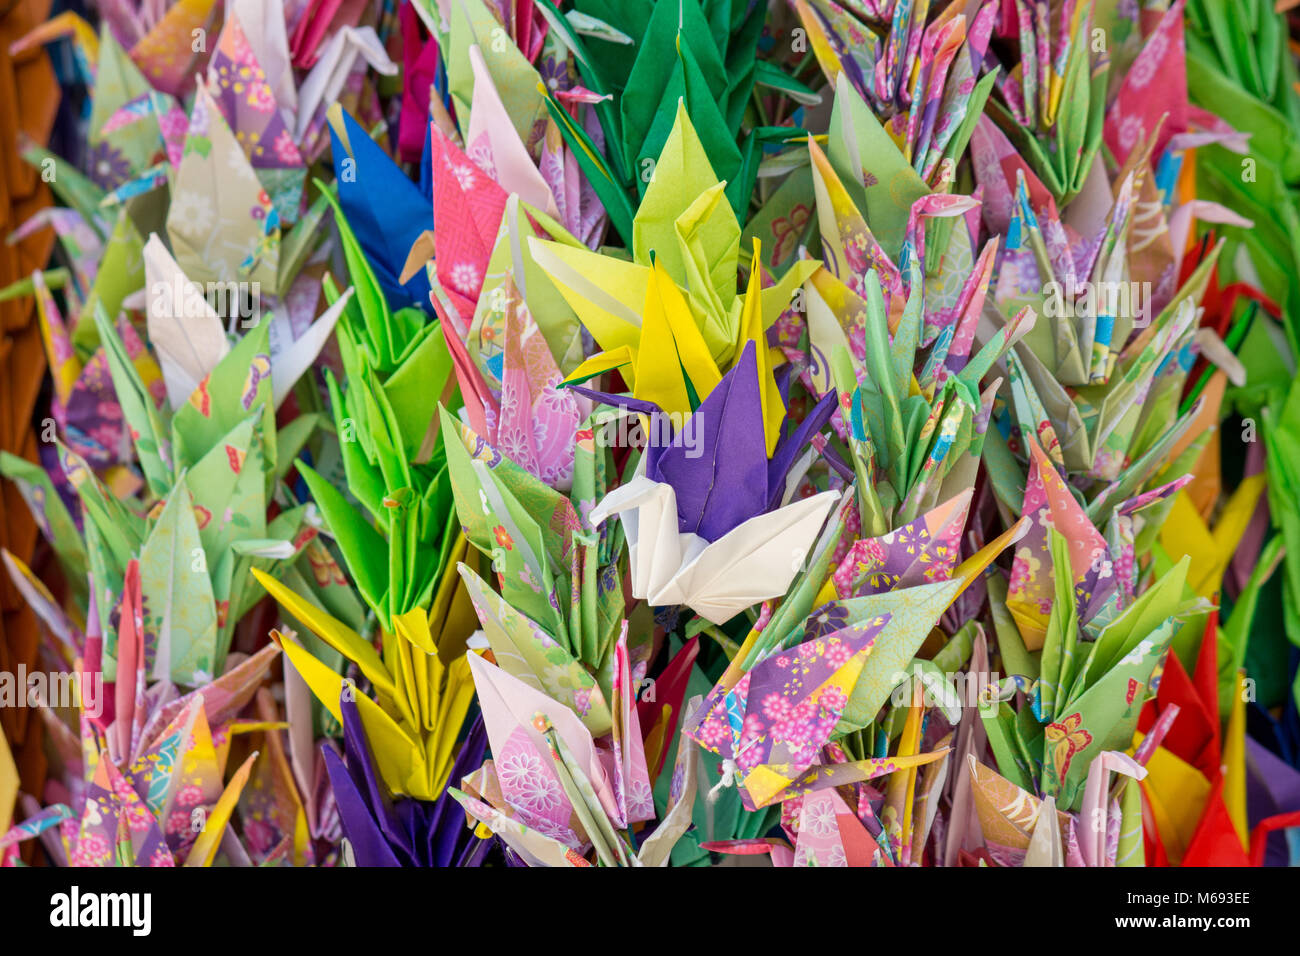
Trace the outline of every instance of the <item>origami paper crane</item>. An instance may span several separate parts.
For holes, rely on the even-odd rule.
[[[105,591],[98,605],[98,622],[104,635],[105,670],[111,680],[116,664],[117,629],[113,613],[127,565],[137,558],[145,600],[146,661],[150,674],[195,687],[220,673],[237,622],[258,598],[248,587],[248,570],[296,558],[315,531],[304,528],[304,508],[289,509],[267,522],[266,503],[276,462],[267,321],[244,338],[175,412],[157,407],[120,339],[97,306],[96,322],[117,396],[143,468],[152,507],[144,516],[101,482],[78,453],[60,444],[60,463],[85,512],[86,557],[88,568]],[[77,565],[82,559],[78,553],[68,560]]]
[[[81,362],[75,353],[70,335],[61,313],[41,274],[33,273],[33,283],[43,334],[55,373],[55,394],[51,409],[52,416],[71,447],[96,467],[109,468],[129,460],[130,444],[120,406],[110,389],[111,380],[104,347],[97,349],[89,364]],[[116,328],[143,382],[156,391],[160,376],[158,365],[146,349],[134,327],[124,319],[117,323]]]
[[[59,564],[68,580],[69,595],[78,609],[87,605],[88,558],[83,538],[68,506],[63,500],[50,475],[44,468],[7,452],[0,451],[0,473],[14,483],[37,528],[53,549]],[[27,572],[26,577],[35,577]]]
[[[339,808],[340,820],[359,866],[432,866],[439,867],[472,865],[483,857],[491,844],[466,831],[451,793],[445,792],[433,803],[406,798],[392,799],[379,775],[355,701],[344,699],[339,702],[343,716],[346,763],[328,744],[321,747]],[[481,717],[476,719],[452,766],[451,779],[458,780],[482,761],[488,741]]]
[[[1068,537],[1070,544],[1070,572],[1080,624],[1097,634],[1120,610],[1129,606],[1135,594],[1131,516],[1177,493],[1186,482],[1185,476],[1121,504],[1112,516],[1110,533],[1104,537],[1092,524],[1086,511],[1073,497],[1045,453],[1032,438],[1028,440],[1031,462],[1023,512],[1030,520],[1027,533],[1018,546],[1007,591],[1006,607],[1013,618],[1028,651],[1040,649],[1056,591],[1043,572],[1053,566],[1049,544],[1051,530]]]
[[[1226,246],[1221,257],[1228,276],[1254,284],[1273,301],[1286,304],[1286,315],[1291,315],[1297,299],[1288,277],[1294,272],[1295,256],[1284,239],[1298,205],[1287,169],[1296,134],[1287,116],[1294,115],[1295,98],[1289,84],[1281,79],[1287,69],[1284,45],[1268,42],[1267,37],[1284,29],[1274,13],[1253,22],[1236,10],[1218,12],[1202,0],[1195,0],[1185,6],[1185,22],[1162,31],[1174,43],[1150,44],[1150,66],[1176,68],[1179,56],[1185,63],[1189,118],[1194,117],[1199,131],[1209,129],[1224,135],[1223,148],[1198,150],[1197,197],[1220,202],[1251,223],[1249,227],[1236,224],[1223,230]],[[1236,192],[1223,187],[1239,180],[1246,149],[1256,159],[1256,187]],[[1238,249],[1245,249],[1253,268],[1254,279],[1239,273],[1234,263],[1240,261]],[[1288,321],[1283,330],[1290,354],[1294,354],[1298,330]],[[1156,104],[1164,99],[1147,83],[1131,93],[1146,93]],[[1252,378],[1262,375],[1267,365],[1251,363]],[[1129,103],[1145,115],[1140,98],[1131,95]]]
[[[740,226],[734,214],[722,201],[723,186],[710,169],[699,139],[684,110],[680,107],[659,161],[664,174],[650,183],[636,216],[632,263],[553,242],[529,239],[532,255],[604,351],[573,370],[565,381],[579,383],[611,369],[619,369],[636,397],[654,402],[666,411],[686,414],[714,388],[723,371],[735,363],[749,340],[760,346],[759,361],[765,378],[764,420],[770,447],[774,443],[782,412],[775,400],[775,383],[767,381],[766,330],[789,302],[796,288],[813,268],[809,263],[790,270],[773,287],[763,290],[760,270],[752,269],[745,295],[737,295]],[[652,368],[653,357],[671,346],[680,358],[681,371]]]
[[[740,216],[752,190],[761,145],[789,135],[780,127],[760,127],[752,131],[743,150],[735,142],[754,82],[763,81],[813,94],[769,63],[761,71],[754,60],[763,17],[757,7],[743,8],[710,2],[654,3],[647,17],[644,9],[632,14],[600,0],[583,0],[576,12],[605,26],[584,39],[547,0],[537,5],[551,28],[575,54],[577,68],[585,87],[607,100],[594,105],[604,144],[599,146],[552,95],[544,101],[587,178],[608,211],[611,224],[628,245],[632,244],[634,197],[642,197],[670,134],[669,113],[682,104],[695,128],[702,131],[707,162],[720,179],[727,181],[730,205]]]
[[[795,866],[867,866],[880,850],[849,807],[833,788],[806,794],[800,801],[798,834],[791,863]]]
[[[798,569],[798,556],[804,553],[839,496],[831,491],[752,517],[711,542],[695,533],[678,531],[680,507],[672,484],[652,482],[640,475],[603,500],[591,516],[597,522],[614,513],[623,516],[632,564],[632,593],[656,606],[684,604],[717,625],[734,617],[740,610],[784,592]],[[629,511],[636,517],[634,527],[626,526]]]
[[[450,399],[455,387],[451,358],[437,323],[424,324],[424,314],[412,308],[391,312],[374,273],[342,214],[336,211],[345,256],[357,296],[340,295],[331,279],[323,286],[332,309],[342,309],[337,330],[347,389],[342,389],[331,370],[325,376],[333,410],[343,468],[360,508],[353,504],[315,468],[301,460],[295,465],[324,517],[361,594],[387,630],[396,618],[427,607],[436,586],[449,570],[448,557],[456,539],[451,512],[451,488],[438,434],[437,403]]]
[[[80,737],[56,718],[49,721],[58,755],[74,775],[70,804],[54,803],[0,838],[6,844],[39,836],[58,861],[69,865],[210,866],[219,856],[225,864],[250,865],[246,850],[227,828],[252,773],[276,772],[259,764],[254,752],[223,785],[231,733],[252,732],[235,720],[262,684],[276,651],[271,646],[245,660],[212,682],[181,697],[169,683],[146,688],[139,571],[134,562],[127,572],[123,623],[124,641],[132,645],[131,676],[103,686],[103,697],[81,696]],[[101,636],[93,630],[86,635],[87,673],[93,670]],[[268,819],[286,832],[294,832],[294,821],[277,814]],[[294,848],[290,838],[288,853],[302,863],[309,847]],[[278,781],[292,790],[295,781],[285,776]],[[82,690],[95,687],[93,681],[82,680]],[[119,840],[119,820],[126,838]]]
[[[280,218],[208,86],[199,83],[186,136],[183,156],[171,185],[173,198],[167,217],[167,229],[175,255],[188,276],[199,282],[226,281],[232,277],[251,282],[260,282],[269,289],[279,289]]]
[[[577,85],[564,40],[556,40],[557,31],[569,31],[567,20],[531,4],[504,12],[476,0],[449,7],[446,17],[424,17],[445,63],[445,76],[434,80],[436,95],[425,110],[447,135],[458,133],[474,163],[497,184],[553,217],[586,246],[597,246],[607,216],[591,185],[580,173],[579,161],[561,133],[561,123],[585,122],[583,114],[603,98]],[[557,97],[571,112],[557,120],[548,115],[544,97]]]
[[[1185,3],[1177,0],[1166,10],[1156,26],[1143,36],[1143,45],[1126,74],[1106,114],[1103,139],[1118,163],[1125,163],[1130,150],[1144,137],[1159,128],[1161,133],[1155,147],[1155,156],[1162,155],[1171,138],[1186,131],[1190,124],[1190,105],[1187,99],[1187,70],[1185,58],[1184,24]]]
[[[563,704],[575,712],[594,737],[609,733],[613,719],[603,693],[595,678],[564,648],[490,589],[472,569],[463,564],[458,567],[497,666],[534,689]]]
[[[148,327],[149,341],[158,357],[171,408],[178,409],[230,351],[222,320],[208,302],[201,287],[187,277],[156,234],[151,234],[144,248],[145,274],[149,289]],[[275,311],[270,318],[274,338],[269,340],[274,407],[281,407],[294,384],[315,361],[353,292],[349,289],[300,335],[294,334],[287,308]]]
[[[873,759],[837,765],[817,763],[817,755],[838,722],[874,643],[893,615],[883,614],[863,623],[842,628],[764,659],[727,691],[717,687],[704,704],[703,712],[683,731],[703,747],[728,761],[747,806],[760,807],[774,801],[832,786],[863,780],[928,762],[942,755],[937,753],[914,757]]]
[[[466,415],[493,447],[498,448],[531,474],[563,492],[572,487],[574,446],[573,439],[582,420],[590,414],[590,401],[560,387],[561,375],[545,339],[512,281],[507,280],[495,297],[502,301],[504,340],[501,347],[499,374],[501,387],[495,395],[455,333],[448,329],[446,334],[462,396],[478,406]]]
[[[613,649],[626,611],[617,569],[623,538],[619,528],[598,530],[589,515],[606,490],[608,450],[593,441],[591,418],[577,434],[571,501],[506,457],[443,409],[440,413],[452,490],[466,538],[492,561],[501,597],[582,665],[597,674],[608,701]]]
[[[0,118],[0,468],[1,668],[72,678],[71,699],[15,708],[0,680],[0,865],[716,865],[719,854],[767,857],[775,866],[1128,866],[1285,864],[1300,859],[1300,559],[1300,385],[1298,17],[1283,3],[836,0],[651,2],[238,0],[116,1],[86,19],[23,2],[0,14],[0,88],[22,91]]]
[[[531,5],[502,14],[480,0],[450,5],[441,16],[423,18],[447,57],[447,92],[449,96],[449,110],[464,122],[483,101],[479,86],[483,75],[490,77],[517,136],[531,155],[535,155],[544,128],[545,110],[540,74],[533,64],[538,58],[545,30],[537,6]],[[473,142],[466,127],[460,130],[466,144]],[[476,67],[473,61],[475,48],[481,61]]]
[[[463,651],[453,635],[440,634],[435,644],[434,628],[440,623],[418,609],[396,620],[392,632],[383,632],[383,656],[353,630],[266,575],[257,572],[258,581],[296,619],[303,622],[325,644],[356,664],[373,689],[375,700],[358,692],[355,686],[288,635],[273,630],[273,638],[319,701],[342,724],[341,700],[345,698],[355,703],[380,776],[391,793],[423,800],[435,800],[449,780],[457,735],[468,711],[474,693]]]
[[[870,206],[870,193],[854,195],[849,186],[856,181],[842,171],[845,160],[834,158],[845,150],[846,134],[831,139],[831,159],[812,139],[808,143],[821,237],[821,253],[827,268],[812,275],[808,321],[811,349],[829,356],[839,344],[848,344],[860,361],[867,346],[860,298],[865,296],[868,267],[878,272],[891,334],[931,350],[917,376],[918,387],[927,393],[968,364],[976,326],[985,298],[999,241],[990,238],[974,264],[975,234],[970,221],[976,205],[970,198],[920,193],[900,220]],[[828,371],[823,360],[809,369],[825,381]],[[913,332],[915,310],[923,309],[921,330]],[[917,299],[924,280],[924,303]]]
[[[792,4],[810,37],[811,47],[830,85],[835,88],[839,110],[842,80],[885,121],[883,130],[897,145],[902,157],[931,189],[939,189],[950,174],[943,165],[953,166],[964,151],[975,121],[982,111],[998,72],[992,70],[975,82],[990,42],[999,5],[989,0],[976,0],[948,6],[932,22],[925,23],[926,8],[919,5],[895,5],[889,32],[881,39],[847,10],[828,0],[794,0]],[[877,166],[886,150],[875,149],[866,154],[872,176],[865,184],[869,193],[877,182],[897,183],[897,174]],[[853,12],[864,12],[862,4]],[[864,135],[876,135],[866,128]]]
[[[282,3],[270,4],[261,14],[249,3],[235,6],[227,16],[208,65],[208,83],[259,179],[272,198],[281,221],[290,224],[297,219],[305,177],[305,164],[293,136],[293,110],[298,99],[284,44]],[[268,73],[260,61],[258,50],[266,54],[274,73]],[[257,50],[249,37],[250,30],[257,34]],[[289,101],[281,105],[279,97],[283,96]],[[243,19],[252,16],[247,26]]]
[[[985,843],[995,861],[1002,865],[1023,864],[1036,838],[1040,846],[1045,843],[1060,848],[1077,845],[1074,819],[1058,809],[1053,798],[1042,799],[1020,788],[979,762],[971,755],[968,760],[972,796]]]
[[[989,100],[989,113],[1027,159],[1058,201],[1068,201],[1080,192],[1102,140],[1107,101],[1108,62],[1091,41],[1093,4],[1088,0],[1063,4],[1055,16],[1045,3],[1016,2],[1014,27],[1004,18],[1004,31],[1020,33],[1022,60],[1018,67],[996,84],[1003,99]]]
[[[430,126],[431,183],[435,216],[440,223],[460,224],[422,233],[411,248],[401,277],[408,278],[420,267],[432,272],[432,303],[447,329],[455,331],[491,390],[500,389],[506,304],[521,296],[543,332],[556,362],[567,373],[583,360],[580,329],[572,311],[534,261],[526,241],[543,237],[577,248],[586,248],[562,223],[493,180],[494,167],[480,156],[465,154],[435,123]]]
[[[605,498],[591,514],[597,524],[610,515],[635,511],[635,523],[625,525],[632,565],[633,594],[656,604],[687,604],[718,624],[744,607],[784,592],[797,569],[789,556],[804,555],[838,495],[833,491],[771,509],[789,498],[786,477],[800,451],[830,416],[835,398],[827,396],[793,434],[783,439],[769,460],[761,431],[752,417],[763,409],[754,346],[750,344],[735,367],[718,384],[666,449],[653,442],[642,460],[641,473]],[[687,428],[705,428],[702,447],[686,439]],[[644,403],[632,406],[654,417],[661,410]],[[612,403],[622,399],[588,393]]]
[[[331,113],[330,134],[338,195],[338,204],[360,246],[391,309],[413,307],[428,311],[430,286],[423,272],[402,282],[403,268],[411,247],[422,233],[434,228],[434,199],[406,176],[350,114],[340,108]],[[387,207],[391,200],[402,213],[396,220]]]
[[[972,492],[966,491],[905,526],[878,538],[860,539],[853,543],[832,576],[836,593],[839,598],[858,597],[916,585],[951,576],[957,565],[960,552],[960,538],[966,523]]]
[[[429,128],[431,148],[431,179],[433,210],[436,221],[455,223],[460,227],[432,231],[433,252],[441,291],[450,301],[453,314],[464,329],[473,315],[486,277],[494,242],[500,227],[508,193],[459,149],[432,123]]]
[[[1038,792],[1057,797],[1061,806],[1076,809],[1082,799],[1086,770],[1098,752],[1127,746],[1135,729],[1142,696],[1152,679],[1152,673],[1169,646],[1180,620],[1198,608],[1198,601],[1183,602],[1181,598],[1189,561],[1185,557],[1104,628],[1095,641],[1081,642],[1078,613],[1071,583],[1070,546],[1061,534],[1050,530],[1055,597],[1041,656],[1041,670],[1033,694],[1031,722],[1026,711],[1018,721],[1007,703],[996,705],[996,696],[981,713],[1001,769],[1017,778],[1022,787],[1038,779]],[[996,693],[1005,694],[1011,689],[1009,685]],[[1033,755],[1041,746],[1042,758]]]
[[[470,817],[488,825],[530,865],[586,865],[580,853],[591,847],[602,865],[653,865],[672,846],[647,845],[635,856],[618,831],[655,816],[636,712],[632,706],[625,634],[618,644],[615,685],[612,745],[598,745],[569,709],[477,658],[471,660],[495,759],[463,784],[484,799],[453,789],[452,794],[465,808]],[[688,821],[662,822],[670,830],[656,836],[661,845],[666,834],[683,829]]]
[[[308,161],[314,162],[327,144],[325,129],[335,105],[357,117],[364,128],[373,130],[382,120],[381,108],[370,70],[381,76],[395,77],[401,69],[389,57],[373,26],[359,26],[354,23],[343,22],[320,48],[315,45],[323,37],[320,31],[309,37],[306,46],[295,43],[292,49],[295,65],[312,64],[299,90],[296,137],[300,150]],[[324,30],[325,19],[302,16],[298,26],[310,32]],[[343,12],[355,16],[360,11],[354,7]]]
[[[839,343],[831,354],[832,377],[842,397],[863,526],[874,534],[882,534],[898,523],[906,522],[964,486],[982,451],[998,379],[981,394],[975,389],[992,364],[1034,325],[1034,313],[1023,309],[986,344],[977,356],[936,390],[932,399],[910,390],[910,367],[919,329],[919,308],[903,319],[912,331],[889,338],[880,287],[874,272],[867,275],[864,312],[866,316],[864,376],[857,375],[848,347]]]
[[[1153,241],[1146,257],[1130,261],[1121,238],[1135,228],[1166,232],[1163,215],[1156,223],[1135,222],[1140,207],[1146,219],[1152,218],[1139,203],[1160,202],[1150,164],[1154,133],[1142,150],[1135,151],[1116,182],[1114,200],[1095,239],[1097,249],[1077,263],[1067,245],[1071,234],[1059,221],[1054,206],[1038,184],[1030,184],[1023,168],[1016,173],[1008,250],[1008,271],[999,277],[997,297],[1002,306],[1026,301],[1065,321],[1055,323],[1055,357],[1049,358],[1043,331],[1028,340],[1033,352],[1055,368],[1062,383],[1078,386],[1108,384],[1132,331],[1156,324],[1166,331],[1173,322],[1184,322],[1186,303],[1195,301],[1215,257],[1208,259],[1174,300],[1172,284],[1173,254],[1165,244]],[[1149,282],[1149,292],[1134,283],[1138,278]],[[1087,240],[1074,234],[1076,246]],[[1150,338],[1139,340],[1144,347]]]

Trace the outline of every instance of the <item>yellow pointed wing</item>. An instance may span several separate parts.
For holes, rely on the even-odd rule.
[[[755,342],[760,394],[760,401],[766,441],[766,453],[770,459],[774,451],[786,410],[772,371],[771,357],[767,344],[763,313],[761,270],[761,244],[756,237],[753,244],[753,257],[748,286],[742,310],[740,351],[750,342]]]
[[[635,396],[652,402],[666,412],[688,416],[719,383],[721,376],[683,295],[661,264],[656,262],[646,296],[640,343],[637,356]]]

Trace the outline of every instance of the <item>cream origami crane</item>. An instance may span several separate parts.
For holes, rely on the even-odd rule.
[[[714,624],[722,624],[743,609],[785,593],[840,493],[828,491],[750,519],[712,543],[696,534],[678,532],[677,497],[671,484],[652,481],[641,474],[609,495],[591,513],[597,525],[613,514],[621,514],[629,547],[633,596],[648,600],[652,606],[687,605]]]
[[[615,513],[621,515],[629,547],[633,594],[657,606],[686,604],[714,623],[723,623],[744,608],[785,593],[840,493],[831,490],[791,503],[794,485],[788,478],[799,452],[830,418],[837,394],[829,391],[794,432],[781,439],[770,457],[760,421],[762,404],[756,344],[749,343],[741,357],[666,448],[651,443],[632,480],[608,494],[592,511],[592,522],[599,524]],[[607,401],[629,401],[638,412],[653,412],[653,403],[589,394]],[[779,389],[772,399],[784,411]]]

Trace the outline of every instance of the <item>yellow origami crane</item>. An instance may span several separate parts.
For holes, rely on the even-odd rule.
[[[671,415],[689,416],[721,381],[721,372],[711,356],[682,293],[672,281],[662,263],[656,260],[647,283],[642,317],[635,344],[623,343],[596,355],[584,362],[566,379],[566,383],[579,383],[616,368],[620,370],[636,398],[651,401]]]
[[[565,382],[573,385],[618,368],[636,398],[654,402],[666,412],[688,416],[708,395],[752,340],[756,342],[768,455],[774,450],[785,411],[771,368],[783,359],[773,356],[766,342],[766,330],[789,305],[794,292],[820,265],[816,260],[801,260],[770,288],[762,288],[760,245],[755,241],[747,292],[737,294],[740,227],[683,107],[679,107],[673,130],[661,154],[634,223],[633,261],[530,237],[531,254],[603,350],[575,369]]]
[[[435,593],[430,609],[416,608],[393,619],[393,632],[383,632],[381,652],[361,635],[269,576],[255,569],[255,576],[284,609],[308,627],[317,637],[355,663],[373,689],[375,700],[356,691],[352,684],[283,632],[273,630],[273,636],[299,674],[336,720],[342,722],[340,699],[345,692],[354,699],[380,774],[393,794],[405,794],[418,799],[433,800],[443,791],[454,760],[456,740],[473,698],[474,687],[465,653],[465,638],[478,626],[473,609],[462,589],[455,566],[469,544],[462,538]]]
[[[1187,582],[1197,594],[1211,600],[1215,599],[1221,587],[1223,577],[1247,529],[1266,484],[1263,473],[1246,477],[1228,499],[1211,531],[1186,490],[1178,492],[1160,532],[1160,544],[1169,555],[1191,555],[1192,561]]]

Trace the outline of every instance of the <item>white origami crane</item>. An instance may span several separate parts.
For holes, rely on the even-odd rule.
[[[801,566],[829,512],[842,496],[830,490],[748,519],[712,543],[694,533],[679,532],[676,494],[672,486],[638,474],[629,482],[609,493],[591,512],[592,523],[599,524],[611,515],[620,514],[629,548],[633,595],[657,606],[685,604],[714,624],[722,624],[745,608],[785,593]]]
[[[156,352],[171,408],[178,409],[231,349],[222,319],[205,299],[204,288],[188,278],[156,233],[151,235],[144,248],[147,299],[147,328],[150,341]],[[274,408],[279,408],[300,376],[312,365],[355,290],[350,286],[327,311],[317,319],[295,340],[286,310],[281,309],[271,316],[270,341]]]

